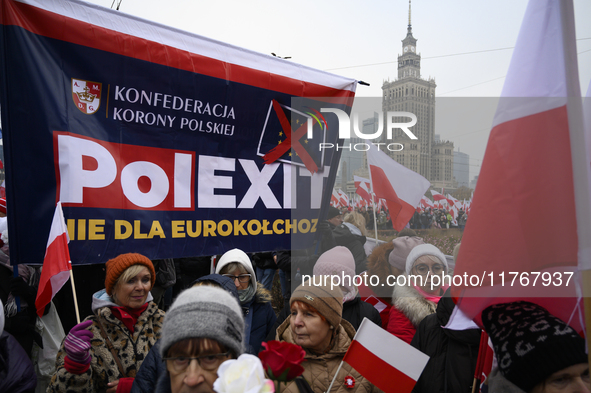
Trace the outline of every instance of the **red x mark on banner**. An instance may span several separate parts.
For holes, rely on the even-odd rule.
[[[299,127],[297,131],[293,132],[291,125],[279,103],[275,100],[272,100],[273,108],[278,117],[286,138],[282,143],[272,149],[263,156],[264,163],[269,164],[275,162],[292,148],[296,151],[305,166],[312,174],[318,172],[318,168],[313,159],[300,142],[300,139],[307,133],[307,126],[305,122]]]

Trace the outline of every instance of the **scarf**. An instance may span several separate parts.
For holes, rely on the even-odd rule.
[[[436,304],[438,304],[439,301],[443,295],[443,294],[449,287],[448,285],[444,286],[441,286],[440,291],[440,295],[437,295],[429,294],[421,289],[419,286],[413,285],[414,288],[418,291],[421,296],[430,301]]]
[[[255,290],[253,285],[249,283],[249,287],[246,289],[242,290],[238,290],[239,297],[240,301],[240,304],[243,305],[251,301],[254,296],[256,291]]]
[[[149,303],[145,303],[143,306],[137,309],[133,309],[125,307],[115,306],[110,307],[112,314],[123,323],[132,334],[134,333],[134,328],[140,315],[147,309]]]

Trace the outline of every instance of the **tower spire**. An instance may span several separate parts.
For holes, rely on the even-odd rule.
[[[408,29],[407,27],[408,33],[412,33],[411,16],[411,0],[409,0],[409,4],[408,21]]]

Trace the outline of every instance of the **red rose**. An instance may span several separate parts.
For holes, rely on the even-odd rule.
[[[299,364],[304,360],[305,352],[299,345],[274,340],[261,343],[265,349],[259,353],[259,357],[270,379],[283,382],[291,381],[302,374],[305,369]]]

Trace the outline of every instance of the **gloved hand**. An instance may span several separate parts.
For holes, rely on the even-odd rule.
[[[64,345],[66,353],[69,359],[80,364],[89,364],[91,360],[89,348],[91,347],[90,341],[94,335],[91,331],[85,329],[94,323],[89,320],[76,325],[69,332],[64,341]]]
[[[317,231],[324,235],[324,234],[333,232],[332,231],[330,225],[327,221],[320,221],[317,225]]]

